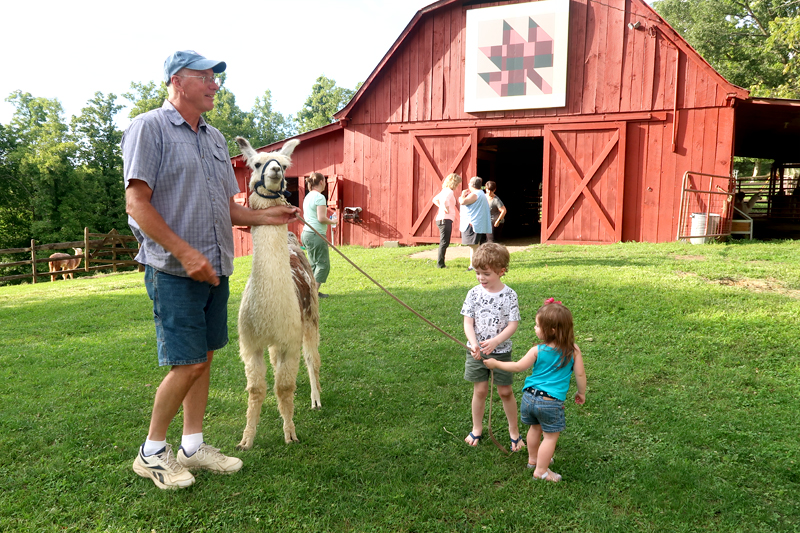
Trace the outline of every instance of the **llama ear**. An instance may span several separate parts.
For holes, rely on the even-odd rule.
[[[295,148],[301,142],[297,139],[293,139],[286,142],[281,149],[280,153],[285,156],[291,156]]]
[[[252,159],[256,154],[255,150],[251,146],[249,142],[245,139],[243,137],[237,136],[235,140],[239,147],[246,162]]]

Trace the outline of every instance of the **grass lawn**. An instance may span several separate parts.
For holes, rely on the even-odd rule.
[[[299,373],[295,420],[301,444],[285,445],[273,394],[268,395],[253,450],[239,453],[246,466],[231,477],[200,473],[193,488],[164,492],[132,472],[131,464],[146,433],[154,392],[165,372],[157,367],[151,305],[138,272],[0,289],[0,531],[217,532],[282,531],[492,532],[525,531],[697,531],[764,532],[800,530],[799,410],[800,384],[800,242],[723,244],[624,244],[604,246],[535,246],[514,254],[506,281],[519,295],[523,321],[513,339],[517,359],[535,342],[534,314],[544,298],[553,296],[572,309],[588,375],[587,404],[567,403],[567,428],[558,442],[553,469],[565,477],[561,484],[534,481],[526,468],[527,452],[505,456],[487,439],[475,449],[462,442],[470,427],[471,385],[463,380],[464,350],[398,305],[334,253],[326,290],[332,297],[321,301],[322,411],[310,411],[310,392],[304,366]],[[461,303],[476,277],[465,271],[467,259],[450,259],[448,269],[436,269],[433,261],[407,257],[424,248],[371,249],[344,247],[347,255],[389,290],[449,333],[463,339]],[[215,356],[205,433],[209,443],[232,455],[245,425],[246,383],[238,352],[236,313],[250,267],[250,258],[240,258],[231,281],[230,344]],[[495,393],[494,434],[508,447],[507,423]],[[171,427],[168,440],[179,445],[181,424]],[[514,386],[518,401],[524,374],[517,374]]]

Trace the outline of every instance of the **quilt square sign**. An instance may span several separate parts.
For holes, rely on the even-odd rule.
[[[465,112],[495,111],[563,107],[566,102],[566,81],[569,15],[569,0],[543,0],[535,2],[467,10],[465,73]]]

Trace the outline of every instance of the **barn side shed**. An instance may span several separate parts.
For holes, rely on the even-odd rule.
[[[335,115],[336,123],[302,135],[289,174],[299,178],[317,170],[329,177],[329,206],[362,208],[359,216],[340,223],[335,235],[336,242],[376,247],[390,240],[407,244],[439,242],[431,199],[440,189],[443,178],[452,171],[463,176],[462,188],[474,174],[497,183],[497,192],[508,208],[505,237],[539,237],[547,243],[605,243],[621,241],[664,242],[674,240],[678,231],[683,178],[686,171],[726,176],[731,174],[735,139],[737,103],[748,101],[748,92],[727,82],[643,0],[577,0],[507,1],[441,0],[419,10],[347,106]],[[516,6],[528,7],[561,1],[568,9],[567,38],[562,44],[566,64],[564,105],[536,108],[501,108],[505,94],[499,93],[501,109],[465,112],[465,100],[480,80],[465,70],[478,49],[468,47],[468,15],[471,11]],[[521,37],[504,21],[504,44],[535,39],[535,31]],[[238,156],[233,162],[243,190],[246,171]],[[511,45],[491,53],[511,55]],[[243,229],[241,250],[247,253],[247,236]],[[302,177],[298,184],[300,202],[304,192]],[[280,142],[260,150],[278,150]],[[547,27],[533,21],[531,28]]]

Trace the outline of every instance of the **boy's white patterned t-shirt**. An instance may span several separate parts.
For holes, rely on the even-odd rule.
[[[478,285],[469,291],[462,307],[461,314],[474,319],[474,326],[478,343],[496,337],[508,326],[509,322],[519,321],[520,317],[517,293],[506,285],[499,293],[491,293],[485,290],[482,286]],[[493,353],[506,353],[512,350],[512,341],[508,339],[497,346]]]

